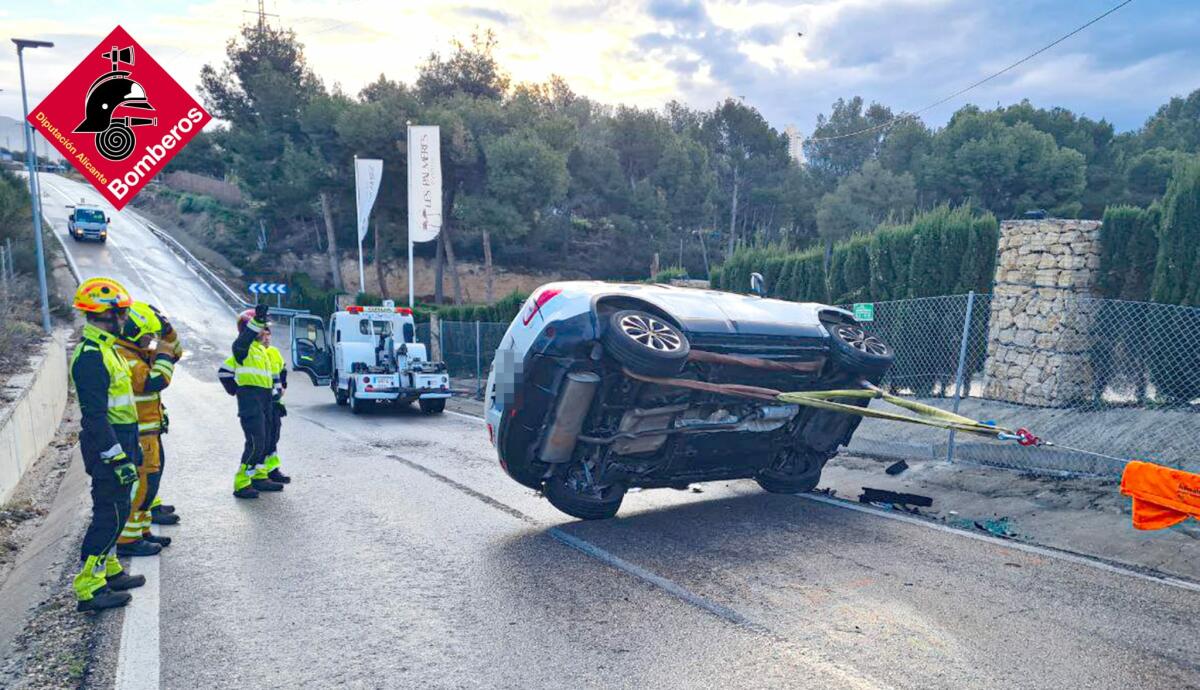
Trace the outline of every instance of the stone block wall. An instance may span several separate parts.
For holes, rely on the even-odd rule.
[[[1093,378],[1089,356],[1089,333],[1094,313],[1093,290],[1100,265],[1100,221],[1046,219],[1005,221],[1001,225],[989,327],[988,348],[985,369],[985,396],[993,399],[1038,406],[1068,405],[1090,395]]]

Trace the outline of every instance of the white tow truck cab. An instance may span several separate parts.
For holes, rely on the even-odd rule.
[[[292,371],[304,371],[315,385],[329,385],[339,405],[349,405],[356,415],[378,401],[404,405],[417,401],[426,414],[443,412],[446,398],[451,397],[448,374],[444,363],[430,361],[425,345],[416,341],[414,319],[411,310],[388,303],[383,306],[349,306],[332,314],[327,324],[315,315],[298,315],[291,319]]]

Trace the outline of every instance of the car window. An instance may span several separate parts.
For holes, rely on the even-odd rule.
[[[390,336],[392,333],[392,325],[390,321],[381,320],[361,319],[359,322],[359,329],[361,334],[368,335],[379,335]]]
[[[105,222],[105,216],[102,211],[93,209],[77,209],[75,212],[75,220],[78,222],[89,222],[101,223]]]
[[[325,350],[325,343],[318,328],[311,323],[306,325],[305,330],[305,334],[301,337],[313,343],[317,350]]]

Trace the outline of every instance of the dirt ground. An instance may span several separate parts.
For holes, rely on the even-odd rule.
[[[47,690],[72,687],[111,687],[110,664],[96,663],[100,650],[112,653],[120,637],[121,615],[81,615],[76,612],[71,582],[78,567],[78,545],[85,525],[78,519],[65,537],[42,547],[54,550],[53,565],[42,581],[45,598],[37,602],[13,641],[13,646],[0,660],[0,687],[22,690]],[[4,585],[22,551],[33,542],[58,494],[62,480],[72,463],[80,462],[78,447],[78,408],[72,397],[55,439],[22,479],[12,499],[0,509],[0,586]],[[81,492],[78,501],[87,501],[86,493]]]
[[[920,516],[955,527],[1087,555],[1136,569],[1146,569],[1200,582],[1200,522],[1190,520],[1170,529],[1151,532],[1135,530],[1131,524],[1130,499],[1120,494],[1118,479],[1040,476],[1001,468],[965,463],[949,464],[943,461],[906,461],[910,468],[893,477],[883,471],[893,462],[842,454],[827,465],[819,488],[841,499],[857,501],[865,486],[932,497],[932,507],[917,509]]]

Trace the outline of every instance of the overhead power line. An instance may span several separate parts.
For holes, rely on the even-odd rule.
[[[903,120],[915,118],[927,111],[944,104],[1016,68],[1102,20],[1133,1],[1134,0],[1124,0],[1110,9],[1017,61],[951,94],[917,110],[899,115],[883,123],[849,133],[807,139],[805,143],[828,141],[847,138],[885,129]]]

